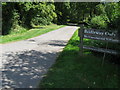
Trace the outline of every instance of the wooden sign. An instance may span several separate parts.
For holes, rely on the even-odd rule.
[[[110,32],[101,30],[93,29],[87,29],[89,30],[85,29],[84,32],[84,38],[92,39],[97,40],[99,40],[111,42],[119,43],[120,41],[117,37],[117,35],[118,37],[117,32],[113,32],[109,31]]]
[[[78,34],[80,38],[80,47],[81,51],[80,49],[80,55],[82,55],[83,48],[84,49],[86,49],[100,52],[112,54],[118,54],[118,52],[114,50],[107,49],[103,48],[99,48],[90,46],[84,46],[83,44],[83,40],[84,38],[96,40],[101,40],[107,42],[120,43],[120,40],[118,39],[118,35],[116,31],[112,32],[114,31],[97,30],[98,29],[84,29],[82,26],[81,29],[80,28]]]
[[[92,29],[86,29],[85,28],[84,33],[93,34],[104,36],[116,37],[117,36],[117,32],[113,31],[115,32],[102,30]]]
[[[87,46],[83,46],[83,49],[86,49],[96,51],[104,53],[115,54],[115,55],[119,53],[118,52],[114,50],[101,48],[93,47]]]

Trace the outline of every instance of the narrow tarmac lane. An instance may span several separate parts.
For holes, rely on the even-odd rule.
[[[55,61],[57,57],[59,52],[62,51],[65,46],[73,34],[78,28],[79,27],[73,26],[68,26],[49,32],[40,36],[29,39],[11,43],[5,44],[1,44],[0,47],[2,47],[2,51],[0,51],[0,53],[2,61],[0,64],[0,69],[2,72],[2,87],[5,88],[36,88],[42,78],[43,78],[47,71]],[[1,65],[2,62],[2,67]]]

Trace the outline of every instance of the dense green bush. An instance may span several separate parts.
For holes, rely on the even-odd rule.
[[[106,7],[105,8],[106,14],[110,22],[108,22],[108,27],[110,28],[114,28],[112,29],[117,28],[119,27],[120,13],[120,4],[119,6],[120,2],[118,3],[106,3]]]
[[[33,17],[31,21],[31,24],[34,25],[47,25],[51,23],[57,16],[55,12],[54,13],[55,9],[55,7],[52,3],[46,4],[48,3],[40,3],[37,5],[35,5],[34,10],[36,13]]]
[[[2,17],[3,15],[2,23],[3,21],[2,26],[2,34],[4,35],[8,34],[12,32],[16,32],[20,30],[18,29],[24,27],[26,28],[30,28],[34,25],[48,25],[52,23],[52,22],[56,20],[57,16],[55,12],[55,8],[54,4],[50,2],[51,3],[43,2],[17,2],[11,3],[13,2],[8,3],[8,2],[6,3],[2,3],[2,10],[3,8]]]
[[[104,15],[106,13],[105,10],[105,6],[102,2],[101,4],[96,5],[96,13],[97,17],[99,15]]]
[[[20,17],[19,13],[15,10],[13,12],[13,16],[11,20],[12,24],[11,31],[9,32],[17,32],[19,30],[18,26],[19,28]]]
[[[102,29],[100,28],[104,29],[103,28],[105,29],[107,27],[106,18],[102,18],[105,16],[96,16],[92,18],[90,22],[92,28],[97,28]]]
[[[6,3],[2,3],[2,35],[10,34],[9,33],[13,23],[12,21],[13,15],[13,7],[14,7],[13,3],[9,4]]]

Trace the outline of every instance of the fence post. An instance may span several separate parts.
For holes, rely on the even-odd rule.
[[[80,52],[80,56],[83,56],[83,42],[84,30],[84,25],[81,25],[80,29],[79,30],[80,42],[80,49],[79,47]]]

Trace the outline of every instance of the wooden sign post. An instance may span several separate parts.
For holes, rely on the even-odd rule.
[[[86,49],[96,51],[106,53],[113,54],[117,55],[115,54],[119,54],[119,52],[117,51],[105,48],[98,48],[96,47],[83,45],[83,40],[84,38],[88,39],[97,40],[101,40],[107,42],[120,43],[120,39],[119,41],[117,31],[112,32],[114,31],[104,31],[106,30],[102,31],[104,30],[90,29],[84,29],[84,26],[82,25],[79,30],[78,34],[80,38],[80,55],[83,55],[83,49]]]
[[[82,25],[79,31],[80,41],[80,54],[82,57],[83,53],[83,40],[84,30],[84,26]]]

